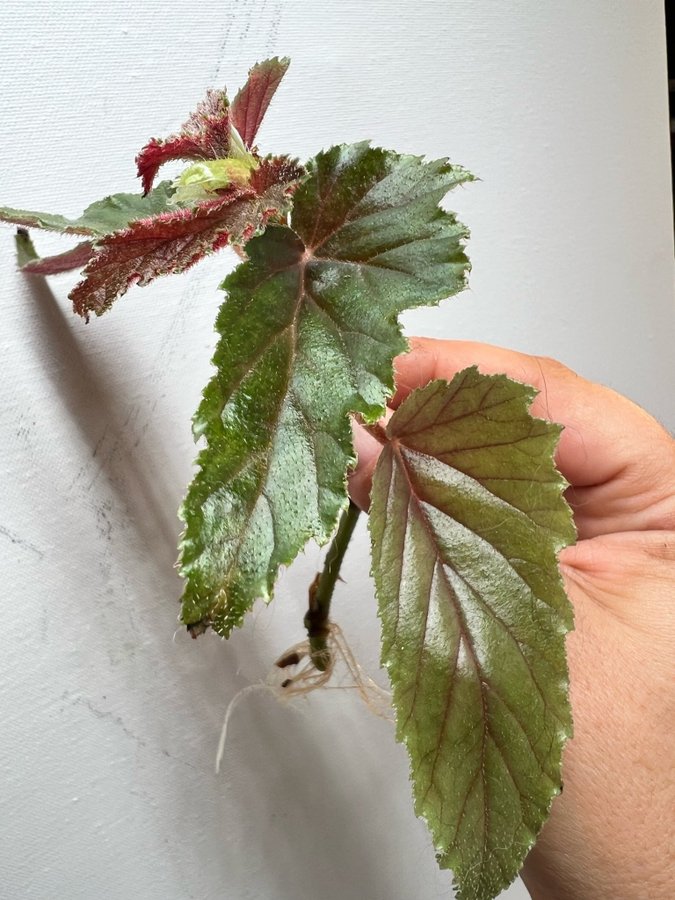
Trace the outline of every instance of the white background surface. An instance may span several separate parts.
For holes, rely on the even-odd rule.
[[[449,873],[438,872],[424,827],[412,814],[405,755],[387,724],[369,715],[348,692],[326,692],[290,709],[262,692],[245,697],[234,714],[222,773],[212,771],[225,706],[239,689],[264,678],[272,659],[301,636],[306,588],[322,557],[312,548],[283,577],[272,607],[256,609],[243,633],[225,643],[210,634],[196,642],[175,631],[180,582],[172,569],[179,526],[175,513],[190,475],[194,451],[188,425],[209,372],[219,281],[234,262],[225,252],[183,276],[131,291],[110,314],[86,327],[71,315],[66,297],[76,277],[64,274],[44,284],[16,273],[11,229],[0,232],[2,437],[0,519],[3,595],[0,761],[0,878],[2,897],[48,900],[180,900],[210,898],[238,900],[430,900],[451,896]],[[406,318],[408,332],[485,340],[560,358],[583,373],[625,392],[674,428],[675,342],[663,11],[660,1],[489,2],[258,0],[90,3],[5,1],[0,12],[0,73],[3,137],[0,147],[0,200],[6,204],[75,214],[105,192],[136,189],[133,158],[146,139],[174,131],[210,85],[236,87],[253,61],[280,52],[294,61],[259,137],[263,148],[307,156],[332,143],[367,138],[397,150],[449,156],[482,177],[450,199],[472,230],[473,289],[441,306]],[[377,631],[364,530],[347,561],[335,609],[362,664],[376,671]],[[58,237],[36,235],[39,251],[66,247]],[[507,896],[526,896],[517,884]]]

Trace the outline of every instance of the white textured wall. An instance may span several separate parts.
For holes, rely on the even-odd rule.
[[[216,900],[405,900],[450,897],[450,876],[437,870],[425,829],[412,815],[404,753],[386,724],[372,717],[348,694],[328,691],[293,709],[259,693],[246,698],[234,713],[223,772],[216,778],[212,766],[222,715],[234,693],[264,676],[272,658],[301,636],[306,587],[321,559],[312,548],[283,576],[274,605],[254,611],[244,631],[225,644],[212,635],[195,642],[174,633],[180,584],[172,568],[179,527],[175,512],[191,472],[194,452],[188,423],[208,374],[219,281],[233,263],[225,253],[188,273],[130,293],[110,314],[86,327],[71,315],[66,298],[75,276],[30,282],[15,271],[11,229],[0,231],[2,456],[0,462],[0,544],[3,562],[0,704],[0,894],[49,900]],[[557,356],[580,371],[620,389],[675,427],[675,335],[663,13],[660,0],[568,0],[564,3],[418,0],[228,0],[190,5],[186,0],[96,3],[5,0],[0,13],[0,78],[3,136],[0,146],[0,201],[74,214],[105,191],[135,189],[133,156],[147,138],[175,129],[209,86],[238,85],[251,63],[269,54],[289,54],[294,62],[260,136],[263,147],[308,155],[332,143],[369,137],[393,149],[453,157],[483,178],[451,199],[472,229],[473,289],[436,310],[407,317],[409,331],[481,339]],[[378,634],[363,530],[348,560],[334,609],[363,664],[375,670]],[[66,246],[48,235],[37,244],[42,251]]]

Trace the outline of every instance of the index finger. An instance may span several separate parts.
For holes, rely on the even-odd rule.
[[[610,389],[587,380],[557,361],[476,342],[444,341],[414,337],[410,342],[410,351],[395,360],[396,392],[389,405],[395,410],[413,390],[439,378],[450,380],[459,370],[475,365],[485,374],[503,373],[515,380],[534,386],[538,392],[531,409],[533,415],[564,425],[556,456],[557,465],[567,480],[576,487],[596,486],[614,479],[637,457],[644,453],[645,435],[662,430],[652,417],[638,406]]]
[[[397,390],[389,405],[395,410],[414,389],[438,378],[451,379],[458,371],[473,365],[486,374],[505,374],[515,380],[534,386],[539,392],[532,405],[532,415],[558,422],[564,427],[556,452],[556,464],[570,485],[565,495],[574,509],[579,538],[586,538],[614,532],[675,529],[675,442],[655,419],[631,401],[608,388],[587,380],[557,361],[479,343],[413,338],[409,352],[395,360]],[[351,496],[365,509],[368,504],[372,475],[381,447],[364,427],[356,425],[354,435],[359,464],[349,478]]]

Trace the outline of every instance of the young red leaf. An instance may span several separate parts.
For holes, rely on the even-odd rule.
[[[145,194],[151,189],[156,174],[161,165],[170,160],[181,159],[195,160],[224,158],[234,154],[231,145],[231,126],[235,127],[247,148],[251,146],[270,102],[291,60],[274,58],[257,64],[250,70],[247,82],[237,94],[231,108],[225,91],[209,90],[205,98],[181,128],[178,134],[162,140],[153,138],[138,154],[136,161]]]
[[[305,174],[305,169],[298,161],[287,156],[270,156],[260,162],[259,166],[250,173],[249,185],[257,194],[262,195],[277,185],[283,185],[288,195],[292,194]]]
[[[81,268],[87,264],[95,253],[91,241],[85,241],[78,244],[73,248],[57,255],[42,258],[37,256],[21,266],[22,271],[32,274],[47,276]]]
[[[184,271],[206,255],[230,243],[243,244],[274,216],[287,212],[293,188],[304,171],[292,160],[282,157],[262,161],[247,187],[235,186],[189,208],[183,208],[131,223],[128,228],[108,236],[98,244],[96,253],[85,270],[85,278],[70,294],[76,312],[88,320],[90,314],[102,315],[132,284],[145,285],[158,276]]]
[[[247,82],[237,94],[231,106],[230,115],[231,122],[238,132],[247,147],[251,147],[269,105],[279,85],[289,66],[290,62],[288,58],[273,58],[257,64],[250,70]]]
[[[153,138],[140,152],[136,158],[138,175],[142,180],[144,193],[150,191],[156,174],[161,165],[168,161],[178,159],[211,159],[227,157],[230,145],[229,102],[225,91],[210,90],[195,111],[183,125],[179,133],[163,140]]]
[[[103,239],[97,253],[84,271],[85,277],[70,294],[75,311],[88,320],[91,311],[100,315],[133,284],[145,285],[158,276],[185,270],[209,253],[228,242],[234,220],[242,213],[242,206],[256,197],[253,191],[234,189],[226,196],[202,202],[192,209],[181,209],[152,218],[134,222],[126,229]]]

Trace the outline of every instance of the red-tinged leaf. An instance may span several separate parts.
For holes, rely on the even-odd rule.
[[[228,155],[230,141],[229,102],[225,91],[210,90],[194,112],[181,128],[180,133],[164,140],[152,139],[140,152],[136,158],[139,176],[142,180],[144,193],[150,191],[156,174],[161,165],[168,161],[178,159],[207,159],[222,158]]]
[[[247,147],[251,147],[269,105],[290,63],[288,58],[273,58],[257,64],[250,70],[247,82],[237,94],[231,106],[230,115],[231,122],[238,132]]]
[[[537,391],[501,375],[482,375],[475,366],[457,374],[452,382],[434,381],[409,395],[389,420],[386,430],[389,441],[381,453],[373,479],[370,518],[374,576],[382,625],[382,662],[390,675],[397,718],[397,739],[406,743],[410,758],[416,813],[425,818],[435,841],[440,866],[454,869],[458,900],[492,900],[515,878],[561,787],[561,750],[571,731],[564,635],[572,625],[572,612],[558,568],[557,553],[576,538],[571,512],[562,495],[567,485],[552,461],[561,427],[531,416],[528,409]]]
[[[86,241],[80,243],[73,248],[60,254],[52,256],[32,259],[21,266],[22,271],[32,274],[46,276],[81,268],[89,262],[95,253],[91,241]]]
[[[262,160],[249,186],[232,188],[192,207],[177,210],[131,223],[128,228],[104,238],[97,246],[95,255],[85,270],[85,278],[70,294],[76,312],[88,320],[90,314],[102,315],[132,284],[145,285],[159,276],[184,271],[206,255],[229,244],[244,244],[273,217],[287,212],[292,192],[303,171],[296,163],[284,157]]]
[[[186,270],[206,255],[229,242],[232,222],[255,197],[254,192],[235,189],[226,196],[202,202],[193,208],[185,208],[133,223],[127,228],[104,239],[98,246],[96,254],[84,271],[85,277],[70,294],[75,311],[87,320],[92,312],[99,316],[134,284],[144,285],[159,276]]]
[[[269,157],[261,161],[260,165],[252,171],[249,181],[249,185],[257,194],[261,195],[270,190],[276,185],[285,185],[287,193],[292,193],[305,174],[305,170],[297,160],[284,156]]]

